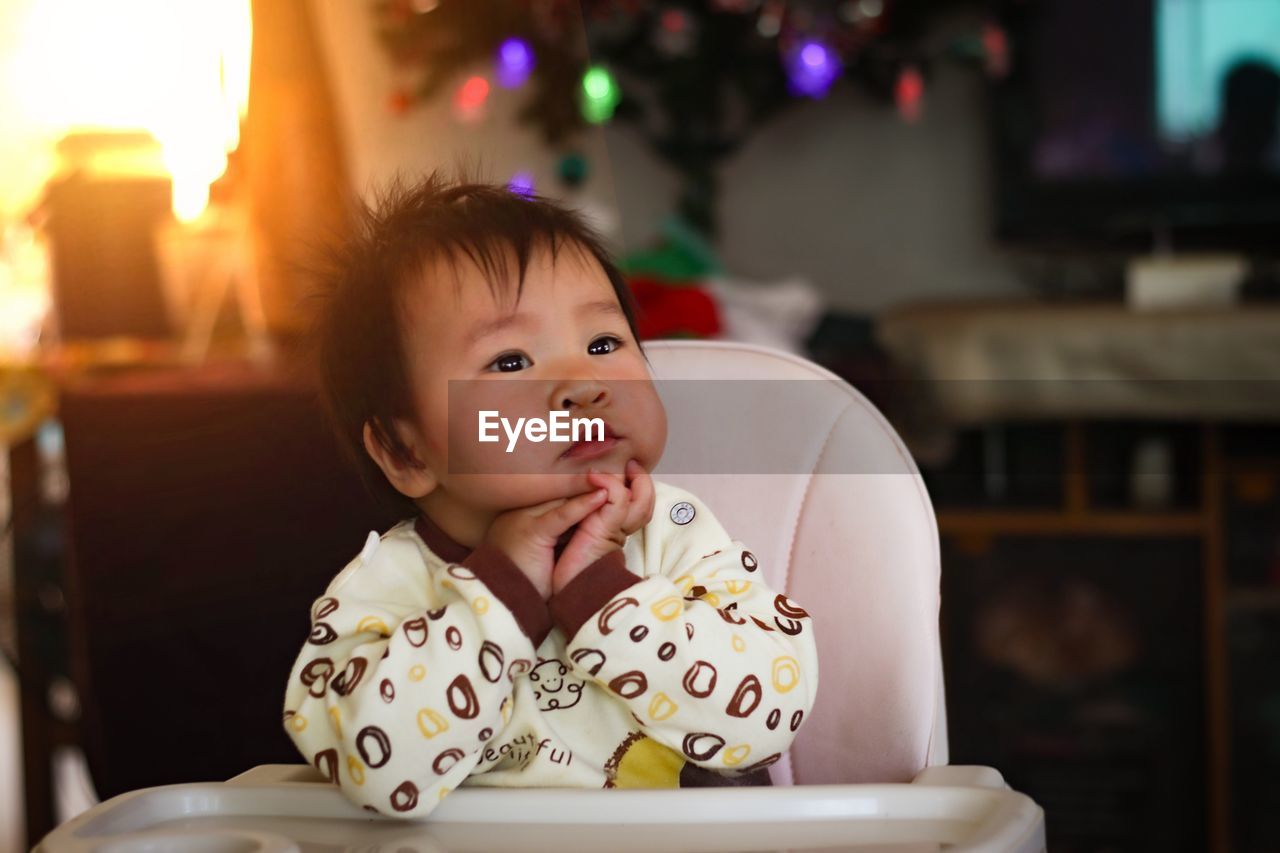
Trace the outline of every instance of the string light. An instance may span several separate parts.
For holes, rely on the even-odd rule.
[[[531,172],[527,171],[518,171],[511,179],[508,184],[508,190],[515,194],[527,197],[533,195],[535,191],[535,179]]]
[[[775,60],[755,51],[750,60],[780,61],[792,98],[824,98],[846,71],[846,63],[860,68],[865,62],[874,73],[856,76],[882,92],[877,55],[864,58],[865,50],[881,40],[889,42],[888,56],[903,51],[899,30],[905,30],[908,16],[899,14],[900,0],[832,0],[825,10],[811,0],[711,0],[703,7],[678,0],[647,4],[639,0],[612,0],[607,4],[590,4],[593,15],[618,32],[648,37],[655,73],[665,73],[666,60],[677,60],[697,52],[708,22],[741,15],[746,41],[771,41]],[[923,69],[940,57],[981,65],[991,78],[1006,77],[1012,64],[1011,36],[993,19],[980,29],[952,42],[945,50],[911,48],[912,65],[899,62],[890,90],[901,119],[912,123],[922,118],[926,93]],[[487,102],[491,84],[509,89],[525,86],[536,66],[569,71],[550,55],[535,57],[530,39],[510,30],[494,51],[492,41],[481,49],[492,58],[493,68],[486,78],[471,77],[453,95],[458,117],[473,121]],[[603,65],[592,65],[578,79],[579,116],[590,124],[609,122],[625,96],[620,84]],[[530,6],[548,13],[534,20],[534,30],[549,38],[564,35],[566,24],[558,2]],[[462,8],[462,0],[389,0],[385,10],[424,14],[445,6]],[[431,96],[425,91],[412,97],[398,91],[387,101],[393,113],[406,112],[415,98]],[[547,110],[548,124],[576,124],[573,117]],[[551,72],[549,86],[575,79]],[[464,34],[438,43],[450,45],[466,38]],[[399,27],[412,28],[410,22],[398,21]]]
[[[582,107],[583,116],[589,123],[600,124],[609,120],[621,99],[621,92],[612,74],[602,66],[591,66],[583,76],[581,86],[583,94]]]
[[[789,55],[786,66],[792,92],[812,98],[824,97],[833,83],[840,76],[841,67],[838,55],[826,45],[816,40],[805,40]]]
[[[496,75],[498,83],[505,88],[514,89],[524,84],[534,67],[534,55],[532,49],[526,40],[516,37],[509,37],[502,42],[497,50]]]
[[[471,76],[458,89],[454,99],[455,110],[459,118],[466,121],[474,121],[480,117],[490,91],[490,85],[486,79],[480,76]]]
[[[895,87],[895,99],[899,113],[903,120],[913,124],[920,119],[922,112],[922,103],[924,92],[924,83],[922,75],[917,67],[909,65],[903,68],[899,74]]]

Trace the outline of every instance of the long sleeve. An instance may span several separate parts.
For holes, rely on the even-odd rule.
[[[531,584],[502,553],[482,546],[458,565],[433,559],[410,537],[392,531],[380,540],[372,533],[362,553],[337,577],[312,609],[310,634],[290,676],[285,698],[284,727],[302,754],[351,799],[369,810],[403,817],[424,817],[477,766],[485,744],[510,720],[514,679],[532,669],[536,646],[551,628],[546,608]]]
[[[690,493],[666,485],[659,493],[653,519],[643,532],[642,547],[627,549],[625,565],[622,552],[584,572],[551,601],[550,612],[565,634],[573,666],[626,702],[645,733],[696,765],[730,775],[755,771],[775,763],[787,749],[816,699],[818,664],[812,621],[806,611],[766,585],[754,553],[731,539],[706,507]]]

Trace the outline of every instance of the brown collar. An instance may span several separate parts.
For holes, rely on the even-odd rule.
[[[415,524],[415,530],[432,552],[448,563],[459,563],[472,553],[472,549],[454,540],[423,512],[418,517]]]

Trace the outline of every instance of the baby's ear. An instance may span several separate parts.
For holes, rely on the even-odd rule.
[[[436,476],[420,461],[414,440],[414,431],[406,424],[394,419],[391,426],[396,429],[398,438],[408,448],[411,458],[407,460],[401,458],[386,446],[370,420],[365,422],[363,430],[363,442],[367,452],[397,491],[414,500],[421,498],[433,491],[437,484]]]

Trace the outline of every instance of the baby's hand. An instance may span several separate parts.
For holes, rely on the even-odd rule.
[[[554,567],[552,577],[552,592],[557,593],[589,566],[601,557],[623,546],[628,536],[646,525],[652,516],[655,500],[653,485],[649,473],[634,459],[627,463],[625,477],[592,471],[587,474],[588,483],[608,491],[607,502],[592,511],[580,522]]]
[[[602,487],[573,497],[556,499],[539,505],[514,509],[500,514],[491,524],[483,541],[502,550],[533,584],[544,601],[550,597],[555,560],[554,549],[560,537],[574,525],[603,504],[608,492]]]

